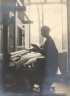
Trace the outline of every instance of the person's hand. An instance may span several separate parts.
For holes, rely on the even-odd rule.
[[[28,50],[30,50],[30,53],[31,51],[35,52],[37,51],[33,48]]]
[[[44,48],[44,45],[41,45],[40,48]]]

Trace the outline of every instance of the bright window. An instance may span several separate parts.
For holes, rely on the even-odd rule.
[[[36,43],[34,44],[40,45],[40,37],[39,39],[40,31],[40,27],[43,25],[46,25],[50,27],[51,29],[50,34],[54,41],[56,45],[58,50],[61,51],[63,48],[63,50],[67,50],[67,18],[66,5],[64,4],[47,4],[42,6],[40,5],[30,5],[30,18],[33,22],[33,25],[32,23],[30,28],[31,34],[31,43]],[[29,11],[29,8],[27,8],[28,10],[26,11]],[[43,12],[42,14],[42,10],[43,8]],[[43,19],[42,17],[43,15]],[[43,20],[43,24],[42,23]],[[51,0],[50,1],[51,3]]]

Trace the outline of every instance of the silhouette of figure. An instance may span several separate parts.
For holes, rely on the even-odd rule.
[[[58,63],[58,51],[54,42],[50,35],[49,36],[50,28],[47,26],[43,26],[41,29],[41,34],[45,39],[46,37],[46,40],[44,44],[45,45],[43,45],[40,47],[43,53],[43,54],[46,58],[45,62],[46,60],[45,65],[45,76],[41,85],[41,92],[42,94],[51,93],[50,89],[50,85],[51,86],[53,82],[57,71]]]
[[[41,34],[45,39],[46,37],[46,41],[45,42],[40,48],[34,44],[33,46],[36,48],[31,49],[31,51],[38,52],[45,56],[45,58],[38,58],[36,63],[39,65],[36,67],[40,69],[37,69],[40,71],[40,75],[37,77],[40,77],[40,85],[39,83],[40,87],[41,94],[53,93],[50,91],[50,86],[51,86],[53,82],[57,71],[58,63],[58,51],[54,42],[50,35],[49,36],[50,28],[47,26],[43,26],[41,29]]]

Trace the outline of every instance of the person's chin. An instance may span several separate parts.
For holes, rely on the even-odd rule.
[[[45,38],[46,38],[46,36],[42,36]]]

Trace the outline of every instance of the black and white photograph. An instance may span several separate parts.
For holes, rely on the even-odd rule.
[[[70,96],[70,0],[0,0],[0,96]]]

